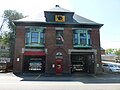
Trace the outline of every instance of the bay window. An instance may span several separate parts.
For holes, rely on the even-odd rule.
[[[74,33],[74,45],[77,45],[78,43],[78,33]]]
[[[74,32],[74,40],[73,38],[74,42],[74,47],[77,48],[82,48],[82,47],[86,48],[87,47],[91,47],[91,41],[90,34],[90,30],[82,29],[75,29]]]
[[[80,39],[80,43],[83,47],[84,46],[87,44],[87,37],[86,33],[80,33],[80,37],[79,41]]]
[[[28,44],[30,40],[30,32],[28,30],[26,33],[26,41],[25,39],[26,43],[27,44]]]
[[[43,47],[44,45],[44,28],[40,27],[36,27],[32,26],[34,27],[30,26],[32,27],[27,27],[26,30],[26,36],[25,40],[26,46],[35,47]]]
[[[44,32],[40,32],[40,43],[43,44],[44,44]]]

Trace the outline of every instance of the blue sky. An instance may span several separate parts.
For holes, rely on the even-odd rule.
[[[101,46],[106,49],[109,48],[120,48],[120,38],[119,40],[120,34],[120,0],[0,0],[0,17],[3,13],[3,11],[8,9],[17,10],[19,12],[23,13],[23,15],[29,15],[46,10],[53,8],[56,4],[58,4],[62,7],[71,11],[73,11],[77,14],[79,14],[79,15],[94,21],[98,23],[101,23],[105,25],[100,29],[101,42]],[[1,17],[0,20],[2,20]],[[1,26],[1,22],[0,24]]]

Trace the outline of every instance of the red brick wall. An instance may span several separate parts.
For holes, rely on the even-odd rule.
[[[63,73],[69,73],[69,71],[70,71],[68,65],[69,67],[70,61],[69,63],[68,49],[72,49],[73,47],[73,39],[72,41],[73,37],[72,39],[73,33],[71,28],[64,28],[63,35],[64,41],[62,46],[57,46],[56,43],[56,32],[55,27],[47,27],[47,28],[45,32],[46,36],[45,34],[45,43],[46,41],[45,46],[46,49],[47,47],[47,52],[48,50],[46,57],[46,73],[55,73],[55,68],[52,68],[52,64],[55,64],[56,58],[55,59],[55,54],[58,52],[62,52],[63,54],[63,66],[62,64],[63,68]],[[67,66],[68,68],[66,68]]]
[[[98,28],[93,28],[91,33],[92,43],[92,48],[97,50],[96,60],[96,64],[97,62],[99,64],[98,71],[101,71],[101,54],[100,41],[100,33]]]
[[[55,68],[52,68],[52,64],[53,64],[57,63],[55,62],[56,60],[55,56],[57,52],[62,52],[63,54],[63,73],[69,73],[70,71],[69,65],[70,65],[68,50],[69,49],[73,49],[73,33],[72,28],[64,28],[63,35],[64,41],[62,46],[57,46],[56,43],[56,32],[55,27],[47,27],[45,31],[45,48],[47,49],[46,60],[46,73],[55,73]],[[15,52],[15,56],[13,66],[13,71],[16,72],[22,72],[23,63],[22,48],[25,48],[25,27],[23,26],[17,26],[16,29],[16,35]],[[92,48],[97,50],[97,58],[96,56],[97,63],[101,64],[101,58],[100,41],[100,36],[99,29],[95,28],[94,27],[91,31],[92,44]],[[20,58],[20,62],[16,61],[17,58]],[[98,69],[100,69],[99,67]],[[66,68],[67,67],[69,68]]]
[[[52,64],[54,62],[54,60],[52,60],[52,55],[51,54],[53,52],[53,48],[55,47],[55,41],[56,40],[55,37],[57,37],[55,36],[55,29],[53,27],[47,27],[45,31],[45,48],[47,48],[47,55],[46,55],[46,66],[45,66],[46,68],[45,68],[47,71],[46,72],[53,72],[53,69],[51,69],[52,65],[49,65],[49,64]],[[51,71],[49,71],[51,69]],[[50,68],[50,69],[49,69]]]
[[[72,49],[73,47],[73,33],[72,28],[65,28],[64,33],[64,38],[65,42],[64,45],[64,50],[65,48],[67,53],[68,53],[68,49]]]
[[[23,59],[22,52],[22,48],[25,48],[25,27],[23,26],[17,26],[16,29],[16,36],[15,43],[16,41],[15,46],[15,55],[13,65],[13,72],[17,72],[15,73],[19,72],[22,72],[22,65]],[[20,61],[17,61],[17,58],[20,58]]]

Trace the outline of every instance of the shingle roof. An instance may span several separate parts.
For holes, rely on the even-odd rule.
[[[13,21],[16,22],[46,22],[46,21],[45,17],[44,12],[40,12],[42,13],[38,13],[37,15],[33,16],[29,16],[25,18]],[[73,17],[73,22],[69,22],[75,24],[84,24],[97,25],[103,25],[101,24],[100,24],[88,19],[76,14],[74,14]],[[72,11],[70,11],[60,7],[57,5],[56,6],[56,7],[46,11],[49,12],[68,12],[68,13]],[[73,11],[72,13],[74,13]]]
[[[46,11],[53,12],[72,12],[68,10],[60,7],[61,6],[57,5],[53,8]]]
[[[74,19],[73,22],[75,23],[76,22],[80,24],[100,24],[88,19],[76,14],[74,14],[73,19]]]
[[[44,12],[41,12],[33,16],[28,16],[24,18],[17,20],[14,21],[17,22],[46,22],[44,15]]]
[[[105,50],[105,49],[101,47],[101,50]]]

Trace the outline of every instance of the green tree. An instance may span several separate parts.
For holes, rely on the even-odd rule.
[[[22,18],[25,17],[21,14],[23,13],[20,13],[15,10],[5,10],[4,13],[3,18],[7,21],[8,25],[8,27],[10,30],[10,31],[14,32],[15,30],[15,23],[14,25],[13,20],[17,20]]]
[[[120,58],[120,48],[116,50],[115,53],[118,57],[119,60]]]
[[[6,32],[4,36],[6,36],[2,39],[4,39],[4,43],[8,44],[8,45],[10,49],[9,52],[10,50],[10,57],[13,61],[14,56],[14,52],[15,38],[15,27],[16,29],[14,22],[13,24],[13,20],[17,20],[22,18],[25,17],[21,14],[23,13],[20,13],[15,10],[5,10],[3,16],[4,20],[7,22],[7,25],[10,31],[7,33]]]
[[[8,37],[7,33],[2,36],[0,36],[0,44],[1,48],[0,53],[0,59],[2,57],[6,57],[6,58],[10,56],[9,54],[8,47],[8,42],[7,38],[9,38],[5,36],[7,35]],[[6,50],[1,50],[4,49]],[[7,41],[6,42],[6,40],[7,40]]]
[[[3,37],[2,35],[2,40],[3,44],[8,46],[9,45],[10,33],[11,32],[4,32]]]
[[[2,42],[2,36],[0,36],[0,42]]]
[[[116,51],[114,50],[116,49],[110,48],[105,50],[105,54],[112,54]]]

